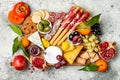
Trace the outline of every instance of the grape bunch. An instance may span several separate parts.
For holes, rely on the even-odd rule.
[[[93,34],[97,35],[101,35],[102,34],[100,29],[100,25],[101,24],[97,23],[92,26],[91,27]]]
[[[60,55],[57,55],[56,58],[59,62],[54,65],[55,69],[58,69],[63,66],[67,65],[67,61]]]
[[[92,51],[97,52],[98,52],[98,48],[99,40],[97,36],[93,34],[89,34],[91,35],[86,35],[82,37],[83,39],[84,44],[85,46],[85,50],[86,48],[88,52],[94,52]]]

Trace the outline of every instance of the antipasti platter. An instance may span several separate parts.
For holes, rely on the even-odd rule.
[[[115,42],[103,41],[99,39],[100,35],[104,35],[101,30],[100,17],[102,14],[98,13],[97,15],[91,15],[92,11],[83,9],[82,6],[76,5],[71,6],[71,7],[68,12],[51,12],[47,10],[42,9],[38,9],[34,11],[31,12],[30,5],[24,2],[19,2],[14,5],[13,4],[13,9],[10,10],[8,14],[8,20],[9,20],[11,24],[9,24],[10,28],[18,35],[13,41],[12,51],[13,59],[10,64],[17,70],[24,70],[27,66],[27,62],[29,62],[32,66],[41,70],[49,70],[49,67],[53,66],[56,70],[62,68],[60,67],[69,66],[83,66],[77,71],[94,71],[103,72],[107,71],[109,65],[108,62],[110,62],[116,55],[116,44]],[[17,54],[15,57],[14,55],[20,48],[23,52],[23,54]]]

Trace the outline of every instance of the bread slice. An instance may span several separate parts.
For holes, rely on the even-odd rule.
[[[98,60],[99,59],[100,59],[99,55],[97,54],[95,54],[94,58],[91,58],[90,61],[92,63]]]
[[[89,59],[90,57],[87,51],[86,51],[82,53],[81,52],[80,57],[85,59]]]
[[[85,58],[77,57],[76,61],[78,64],[85,65],[86,63],[86,59]]]
[[[94,58],[97,53],[93,52],[89,52],[89,54],[90,58]]]

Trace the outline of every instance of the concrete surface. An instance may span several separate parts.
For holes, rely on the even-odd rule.
[[[120,38],[120,0],[0,0],[0,80],[120,80]],[[46,71],[42,72],[42,71],[36,69],[33,73],[29,73],[31,72],[27,69],[24,71],[17,71],[10,66],[10,64],[9,64],[13,57],[12,56],[12,49],[11,51],[13,40],[16,36],[16,35],[8,26],[9,22],[7,18],[7,16],[8,12],[12,9],[14,4],[19,1],[23,1],[27,2],[30,6],[32,10],[32,12],[38,9],[46,9],[50,11],[55,11],[60,12],[58,11],[63,11],[67,12],[68,10],[72,5],[72,4],[76,4],[82,7],[87,10],[91,10],[92,15],[94,15],[100,13],[102,14],[100,23],[101,23],[102,30],[103,34],[100,38],[101,38],[101,40],[113,41],[117,42],[117,55],[113,60],[109,62],[109,69],[108,71],[104,73],[92,72],[87,72],[79,71],[77,70],[81,67],[77,66],[71,67],[66,67],[59,69],[61,70],[56,70],[52,68],[50,71]],[[18,51],[17,54],[21,53],[21,51]]]

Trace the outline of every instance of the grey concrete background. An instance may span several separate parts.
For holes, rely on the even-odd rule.
[[[120,0],[0,0],[0,80],[120,80]],[[7,18],[7,16],[8,12],[12,9],[14,4],[19,1],[23,1],[27,2],[30,6],[32,10],[32,12],[38,9],[46,9],[50,11],[57,11],[55,12],[63,11],[67,12],[68,10],[74,3],[82,7],[86,10],[91,10],[91,14],[94,15],[100,13],[102,14],[100,23],[101,23],[102,30],[103,34],[100,38],[102,40],[113,41],[117,42],[117,55],[113,60],[109,62],[109,67],[108,71],[104,73],[92,72],[88,72],[78,71],[78,70],[80,67],[79,66],[67,67],[62,68],[58,70],[53,69],[53,68],[49,71],[47,71],[43,72],[37,69],[32,73],[27,69],[24,71],[17,71],[10,66],[9,64],[13,57],[12,56],[12,49],[11,51],[13,40],[16,36],[17,35],[13,32],[11,30],[8,26],[9,22]],[[22,53],[21,51],[18,51],[17,54]]]

